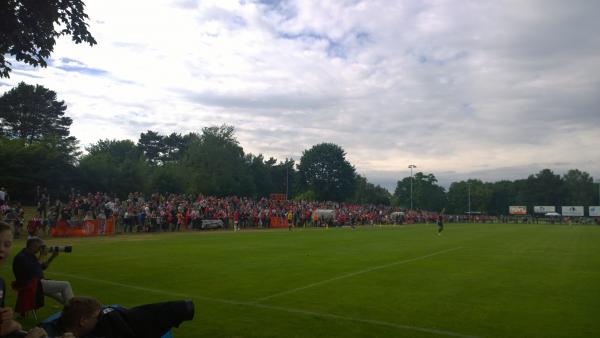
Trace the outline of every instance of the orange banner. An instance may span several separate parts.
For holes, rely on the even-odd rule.
[[[276,217],[274,216],[270,218],[270,228],[285,228],[289,226],[285,217]]]
[[[271,200],[280,201],[286,201],[287,199],[287,198],[286,194],[278,193],[272,193],[270,194],[270,198]]]
[[[98,219],[84,221],[82,225],[73,225],[64,220],[58,221],[56,226],[52,228],[51,235],[53,237],[83,237],[88,236],[111,235],[115,233],[116,223],[115,216],[102,221]]]

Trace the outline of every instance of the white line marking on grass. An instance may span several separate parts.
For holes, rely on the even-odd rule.
[[[249,302],[239,303],[243,305],[266,309],[306,315],[310,316],[343,320],[374,325],[391,327],[399,329],[422,332],[439,335],[464,338],[480,338],[476,336],[467,335],[450,331],[441,330],[414,326],[394,323],[377,320],[374,320],[359,318],[344,316],[321,312],[283,307],[260,304]]]
[[[155,241],[160,240],[159,238],[155,238],[145,237],[147,238],[141,237],[133,237],[129,238],[115,238],[114,241],[124,242],[141,241]]]
[[[178,297],[186,299],[193,299],[202,300],[232,305],[244,306],[304,315],[311,316],[349,321],[374,325],[390,327],[400,329],[461,338],[479,338],[478,336],[468,335],[450,331],[394,323],[390,322],[337,315],[329,313],[306,310],[277,306],[273,306],[248,302],[238,301],[216,298],[179,293],[162,290],[143,287],[105,280],[58,272],[52,272],[50,274],[102,284],[110,285],[169,296]]]
[[[296,292],[342,279],[370,272],[377,270],[383,269],[394,266],[408,263],[438,255],[449,252],[457,250],[463,247],[457,247],[451,249],[435,252],[430,254],[409,259],[395,262],[370,268],[346,274],[335,277],[300,287],[285,291],[270,295],[256,300],[256,302],[260,302],[284,295]]]

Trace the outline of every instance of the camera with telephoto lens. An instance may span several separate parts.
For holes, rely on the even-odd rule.
[[[45,246],[41,249],[44,251],[48,253],[52,253],[56,252],[57,253],[61,252],[70,253],[72,252],[72,246]]]

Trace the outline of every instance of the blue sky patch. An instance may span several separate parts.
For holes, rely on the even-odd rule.
[[[101,76],[109,74],[107,71],[101,69],[93,68],[82,66],[63,65],[61,66],[57,66],[55,67],[64,70],[68,72],[75,72],[87,75],[96,76]]]

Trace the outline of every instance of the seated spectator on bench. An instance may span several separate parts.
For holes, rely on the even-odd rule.
[[[44,294],[55,299],[63,305],[67,303],[67,301],[73,297],[73,292],[70,283],[66,281],[49,280],[44,278],[43,271],[47,269],[54,258],[58,255],[58,251],[53,251],[50,257],[45,262],[44,260],[47,254],[43,240],[38,237],[32,237],[27,240],[26,247],[19,252],[15,257],[13,261],[13,270],[16,280],[16,286],[25,286],[32,282],[33,279],[39,279],[42,290],[42,298]]]
[[[0,337],[14,337],[37,338],[47,337],[46,332],[40,328],[35,328],[27,332],[23,331],[21,325],[14,319],[12,309],[9,307],[5,307],[6,285],[4,280],[0,277]],[[11,226],[5,223],[0,221],[0,265],[5,264],[11,251],[13,236]],[[64,338],[68,338],[70,336],[64,336]]]

